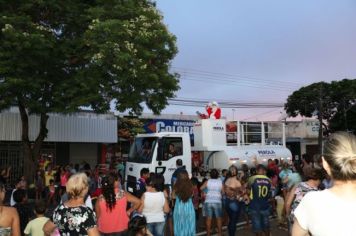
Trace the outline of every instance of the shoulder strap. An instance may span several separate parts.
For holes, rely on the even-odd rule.
[[[120,199],[124,197],[125,195],[125,191],[123,190],[118,190],[120,191],[116,193],[116,199]]]

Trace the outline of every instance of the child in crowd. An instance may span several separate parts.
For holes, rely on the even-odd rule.
[[[20,177],[19,179],[17,179],[15,186],[15,187],[12,191],[10,199],[10,206],[14,206],[16,204],[16,200],[14,198],[14,194],[17,190],[21,189],[24,190],[26,186],[23,185],[24,183]]]
[[[206,217],[205,210],[204,212],[204,207],[202,207],[204,204],[206,196],[207,190],[207,188],[206,188],[201,191],[200,192],[200,202],[202,210],[202,216],[205,217]],[[202,182],[201,181],[201,186],[205,184],[206,181],[207,183],[208,179],[204,178]]]
[[[36,200],[38,200],[42,198],[43,197],[42,194],[44,189],[45,183],[44,178],[44,174],[43,170],[41,170],[39,169],[36,174],[34,181],[36,188]]]
[[[196,221],[198,221],[199,213],[200,196],[199,190],[198,186],[199,182],[197,178],[193,177],[191,180],[191,181],[193,185],[193,196],[192,201],[193,199],[193,204],[196,216]]]
[[[141,198],[141,197],[146,190],[146,180],[150,177],[150,173],[148,168],[142,168],[140,172],[140,176],[142,176],[137,180],[136,187],[135,196],[139,198]]]
[[[171,190],[168,184],[164,186],[164,192],[163,190],[166,199],[169,201],[169,206],[171,210],[168,214],[165,215],[166,221],[165,229],[166,235],[174,236],[173,235],[173,212],[174,206],[172,198]]]
[[[280,229],[287,229],[285,224],[284,209],[284,202],[283,193],[282,191],[278,191],[277,195],[275,196],[276,206],[277,219],[278,225]]]
[[[44,202],[42,201],[38,201],[40,202],[36,202],[35,206],[35,210],[36,218],[30,221],[27,225],[24,231],[25,235],[34,236],[44,236],[43,227],[45,223],[49,220],[48,218],[44,216],[44,214],[46,210],[46,206]]]
[[[46,197],[48,202],[46,203],[49,205],[56,205],[56,191],[57,193],[56,187],[54,183],[54,181],[52,178],[49,182],[49,186],[47,187],[46,188]]]
[[[152,235],[147,228],[147,222],[145,217],[143,216],[137,215],[130,220],[128,228],[128,232],[127,235],[130,236],[152,236]]]
[[[32,210],[30,208],[27,202],[27,195],[26,191],[22,189],[19,189],[14,192],[14,199],[16,203],[14,206],[15,207],[18,213],[20,221],[20,225],[21,235],[24,235],[24,230],[29,221],[33,218],[34,214]]]
[[[46,170],[44,175],[45,181],[45,185],[47,188],[50,184],[50,180],[52,179],[53,181],[56,173],[56,171],[51,169],[53,168],[49,165],[47,167],[47,172]]]

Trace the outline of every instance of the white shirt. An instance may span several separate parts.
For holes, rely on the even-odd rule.
[[[221,203],[222,199],[222,193],[221,195],[222,187],[222,182],[220,178],[216,179],[209,179],[207,183],[207,192],[206,196],[205,203]]]
[[[18,190],[16,188],[12,190],[10,201],[10,206],[14,206],[16,203],[13,196],[15,191]]]
[[[93,210],[92,200],[89,194],[86,199],[85,204],[86,206]]]
[[[327,189],[328,190],[311,192],[306,194],[299,205],[295,210],[294,214],[299,224],[303,229],[307,230],[314,236],[355,236],[356,234],[355,214],[356,210],[356,200],[346,200],[339,197]]]
[[[165,200],[164,193],[162,192],[145,192],[144,195],[144,207],[142,213],[146,218],[148,223],[160,222],[164,222],[165,221],[164,217],[164,213],[163,211]]]

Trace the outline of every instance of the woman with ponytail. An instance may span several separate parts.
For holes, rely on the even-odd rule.
[[[341,132],[331,135],[325,143],[322,158],[323,167],[329,176],[330,175],[334,183],[330,189],[326,189],[322,191],[313,191],[306,194],[303,198],[294,212],[294,223],[292,232],[292,236],[320,235],[325,236],[333,236],[337,235],[348,236],[355,235],[356,231],[355,217],[356,207],[356,137],[350,133]]]
[[[119,179],[117,175],[113,173],[111,173],[102,179],[102,193],[99,197],[96,203],[95,208],[98,220],[98,227],[101,235],[108,236],[118,236],[125,235],[128,228],[129,217],[133,211],[139,208],[141,204],[140,200],[129,193],[121,189]],[[128,202],[131,203],[131,208],[127,209]]]

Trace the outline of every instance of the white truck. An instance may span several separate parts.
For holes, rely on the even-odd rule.
[[[216,120],[210,119],[197,120],[193,128],[194,138],[194,146],[191,146],[189,133],[170,132],[166,132],[147,134],[141,134],[137,135],[131,147],[126,167],[125,177],[128,191],[134,192],[138,178],[140,178],[140,170],[143,168],[148,168],[150,172],[163,173],[166,184],[170,184],[171,177],[176,168],[176,160],[181,158],[187,170],[190,174],[193,167],[203,164],[206,169],[216,168],[219,169],[226,169],[233,164],[240,168],[242,164],[246,164],[250,167],[255,166],[256,162],[266,164],[268,159],[291,160],[292,154],[285,146],[284,125],[283,126],[283,138],[282,145],[266,145],[264,127],[261,133],[261,144],[255,144],[247,145],[240,141],[243,136],[243,130],[239,127],[237,133],[238,144],[235,146],[228,146],[226,139],[226,121],[223,119]]]

